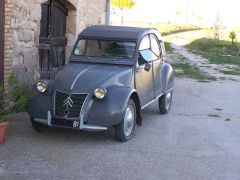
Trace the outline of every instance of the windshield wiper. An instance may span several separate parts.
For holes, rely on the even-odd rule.
[[[116,61],[116,58],[107,54],[104,54],[104,53],[100,56],[110,58],[114,61]]]

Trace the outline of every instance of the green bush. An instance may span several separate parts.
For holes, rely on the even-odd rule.
[[[0,115],[0,123],[3,122],[7,121],[6,117],[4,112],[1,112]]]
[[[3,100],[4,97],[4,93],[5,95],[3,86],[0,85],[0,112],[3,111],[4,98]]]
[[[3,86],[0,86],[0,120],[3,119],[4,115],[11,113],[23,112],[27,110],[26,109],[29,98],[33,96],[34,95],[33,90],[30,86],[24,86],[26,87],[21,86],[16,76],[15,75],[11,75],[9,78],[9,89],[8,93],[5,92]],[[7,100],[12,103],[12,105],[8,104],[6,104],[11,106],[8,108],[3,108],[6,107],[4,101]]]
[[[19,82],[16,76],[15,75],[11,75],[9,78],[9,84],[10,88],[9,95],[9,100],[13,102],[13,107],[11,107],[11,111],[14,112],[22,112],[26,111],[26,109],[29,98],[33,96],[34,94],[33,89],[28,86],[22,87]]]

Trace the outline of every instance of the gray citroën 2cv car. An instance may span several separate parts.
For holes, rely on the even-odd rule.
[[[32,126],[35,130],[40,132],[44,130],[48,127],[64,127],[82,130],[95,131],[107,130],[108,127],[115,127],[115,138],[120,141],[128,141],[132,136],[135,124],[141,125],[141,110],[156,100],[158,101],[160,113],[164,114],[168,112],[171,106],[174,76],[172,67],[164,61],[165,51],[163,40],[159,32],[154,29],[131,27],[105,26],[92,26],[87,28],[80,34],[72,52],[70,59],[67,65],[59,69],[53,80],[41,79],[36,83],[37,95],[29,100],[28,112],[31,117]]]

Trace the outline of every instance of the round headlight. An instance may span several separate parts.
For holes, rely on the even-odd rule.
[[[97,97],[99,99],[103,99],[106,95],[106,89],[102,88],[97,88],[94,93],[95,97]]]
[[[48,83],[44,82],[41,81],[37,83],[37,90],[42,93],[44,93],[47,89],[47,84]]]

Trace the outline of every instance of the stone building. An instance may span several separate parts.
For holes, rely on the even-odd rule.
[[[28,0],[0,0],[0,81],[7,88],[9,75],[15,73],[22,84],[28,83],[33,83],[41,76],[49,76],[49,71],[58,66],[64,65],[68,60],[71,50],[78,35],[85,27],[95,24],[103,24],[105,23],[108,0]]]

